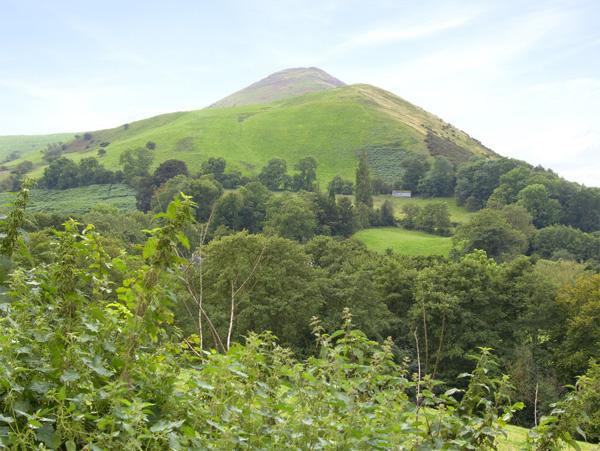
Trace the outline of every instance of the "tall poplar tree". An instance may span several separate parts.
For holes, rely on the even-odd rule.
[[[370,176],[367,161],[367,153],[363,150],[361,154],[356,172],[356,184],[355,195],[356,203],[362,203],[372,208],[373,204],[372,195],[372,188]]]

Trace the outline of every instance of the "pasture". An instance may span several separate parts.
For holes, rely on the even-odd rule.
[[[410,255],[437,255],[448,256],[452,245],[451,238],[433,235],[422,232],[392,227],[382,227],[380,228],[374,228],[364,229],[354,234],[353,238],[362,242],[370,249],[379,252],[383,252],[389,249],[401,254]]]

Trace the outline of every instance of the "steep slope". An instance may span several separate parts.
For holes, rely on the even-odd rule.
[[[314,67],[308,68],[295,68],[283,70],[272,74],[265,78],[255,83],[220,100],[208,108],[217,108],[269,103],[275,101],[326,90],[344,86],[344,83],[318,68]]]
[[[418,107],[384,90],[369,85],[359,84],[322,90],[265,104],[252,104],[167,114],[106,130],[92,132],[87,140],[81,137],[69,143],[66,156],[77,160],[89,156],[96,156],[100,144],[104,143],[107,154],[100,159],[109,168],[119,168],[119,155],[127,149],[143,146],[149,141],[156,142],[155,164],[170,158],[185,160],[192,172],[198,170],[202,162],[213,155],[226,158],[229,168],[236,168],[247,174],[256,174],[269,159],[279,157],[288,161],[290,167],[304,156],[311,155],[317,158],[319,179],[323,186],[335,175],[353,179],[357,156],[362,149],[368,150],[369,163],[376,174],[391,181],[397,179],[402,171],[402,157],[407,152],[417,152],[426,158],[432,155],[445,155],[455,161],[463,161],[473,155],[495,156],[495,154],[465,133]],[[36,175],[44,171],[40,151],[22,157],[37,164]],[[301,86],[306,80],[302,78],[298,82]],[[19,160],[9,164],[18,164]]]

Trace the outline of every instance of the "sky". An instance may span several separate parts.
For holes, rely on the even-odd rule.
[[[0,0],[0,135],[86,131],[107,128],[162,113],[201,108],[273,72],[290,67],[317,66],[347,83],[368,83],[384,88],[430,111],[473,136],[498,153],[549,167],[568,179],[600,187],[600,0],[405,1],[401,0],[218,0],[122,1]]]

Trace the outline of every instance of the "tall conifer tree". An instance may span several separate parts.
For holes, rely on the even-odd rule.
[[[367,161],[367,153],[363,150],[361,154],[356,172],[356,186],[355,195],[356,203],[362,203],[372,208],[373,204],[372,195],[372,188],[370,176]]]

